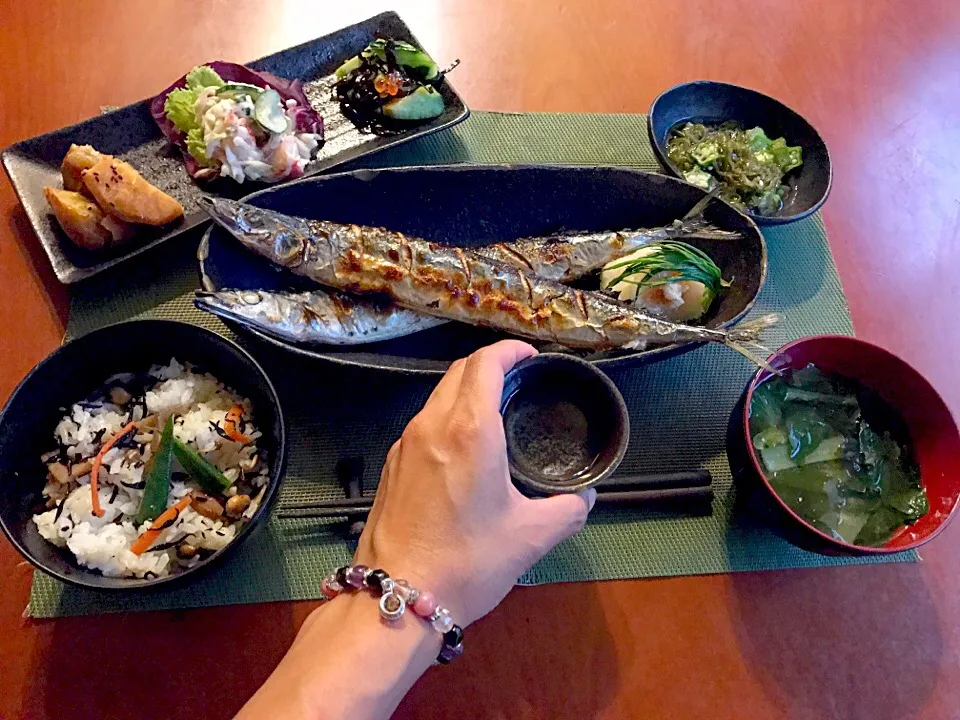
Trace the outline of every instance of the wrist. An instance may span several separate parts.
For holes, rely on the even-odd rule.
[[[303,624],[286,656],[272,676],[238,717],[313,718],[380,718],[389,716],[415,682],[431,665],[441,646],[441,638],[428,625],[413,615],[388,624],[380,618],[377,599],[368,593],[343,594],[314,610]],[[278,713],[277,707],[295,707],[289,715]]]

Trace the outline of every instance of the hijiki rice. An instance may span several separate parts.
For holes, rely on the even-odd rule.
[[[32,516],[40,534],[48,541],[71,552],[80,565],[108,576],[148,578],[165,576],[193,566],[230,543],[256,511],[270,478],[264,452],[257,446],[262,433],[253,425],[251,401],[235,394],[212,376],[174,359],[166,365],[153,366],[145,375],[119,375],[107,380],[100,390],[69,408],[54,430],[56,447],[41,458],[48,472],[43,494],[47,509]],[[158,455],[162,429],[172,417],[173,437],[217,470],[225,488],[219,493],[206,492],[175,458],[172,463],[164,513],[152,521],[138,522],[154,455]],[[101,464],[96,483],[101,516],[96,515],[90,478],[99,454]],[[136,424],[125,434],[120,433],[132,423]]]

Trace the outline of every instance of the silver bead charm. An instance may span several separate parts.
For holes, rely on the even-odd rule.
[[[381,592],[384,594],[388,594],[395,593],[396,583],[392,578],[386,577],[381,582]]]
[[[393,592],[386,592],[381,597],[379,603],[379,610],[381,615],[385,620],[392,621],[400,619],[403,615],[406,609],[406,605],[401,597]]]

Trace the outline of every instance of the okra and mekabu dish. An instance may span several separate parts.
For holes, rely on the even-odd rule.
[[[270,478],[267,459],[257,444],[261,434],[254,423],[252,402],[233,393],[213,376],[173,360],[166,365],[153,366],[147,373],[116,375],[95,392],[71,406],[53,430],[55,447],[41,457],[47,473],[43,494],[46,506],[32,517],[42,538],[69,550],[80,565],[108,576],[150,578],[165,576],[193,566],[230,543],[242,526],[255,514]]]

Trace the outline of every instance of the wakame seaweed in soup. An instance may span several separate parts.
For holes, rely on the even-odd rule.
[[[883,545],[904,526],[913,523],[928,512],[929,506],[906,426],[896,412],[874,392],[852,380],[823,373],[813,365],[772,377],[755,388],[750,407],[750,434],[771,485],[785,503],[814,527],[833,537],[851,544],[874,547]]]

